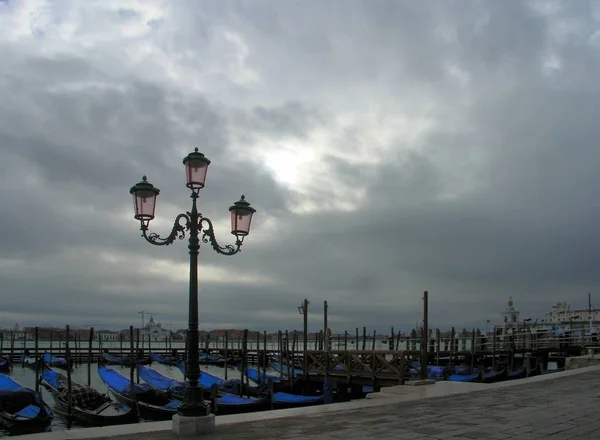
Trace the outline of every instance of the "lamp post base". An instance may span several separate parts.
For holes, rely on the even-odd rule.
[[[215,432],[215,415],[211,414],[199,416],[183,416],[177,413],[172,419],[172,430],[174,434],[180,437],[190,437],[210,434]]]

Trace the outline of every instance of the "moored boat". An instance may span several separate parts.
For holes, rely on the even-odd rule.
[[[271,404],[274,409],[281,409],[298,407],[311,406],[321,404],[323,404],[325,399],[324,395],[312,396],[308,396],[293,394],[282,392],[275,392],[270,398]]]
[[[477,382],[480,377],[480,375],[479,371],[476,372],[468,374],[453,374],[449,375],[447,379],[450,381],[457,382]]]
[[[181,360],[180,356],[176,355],[163,355],[156,353],[151,353],[150,355],[152,360],[165,365],[177,365],[180,361]]]
[[[50,353],[44,353],[43,357],[42,357],[44,364],[48,366],[57,368],[66,369],[68,368],[68,363],[66,359],[64,358],[55,356]]]
[[[302,370],[298,368],[294,368],[290,365],[289,369],[286,364],[282,364],[278,362],[273,362],[272,361],[271,366],[275,371],[280,372],[281,375],[287,377],[291,376],[293,373],[294,377],[299,377],[303,375],[303,371]]]
[[[266,390],[266,385],[259,385],[257,386],[242,384],[240,379],[233,379],[225,380],[202,370],[200,371],[199,386],[206,390],[210,390],[213,385],[216,385],[218,391],[230,394],[239,395],[240,393],[240,388],[243,387],[242,394],[249,396],[260,396],[264,394]],[[186,377],[185,370],[185,364],[183,361],[178,364],[179,371]]]
[[[114,365],[131,366],[131,360],[129,356],[124,356],[114,355],[103,351],[102,355],[103,359],[103,363],[110,365]],[[151,363],[151,358],[147,357],[141,357],[135,361],[134,359],[134,364],[141,365],[146,365]]]
[[[481,382],[488,383],[493,383],[501,381],[507,379],[507,369],[504,367],[499,370],[484,371],[481,376]]]
[[[0,374],[0,423],[10,430],[37,430],[42,429],[49,424],[53,417],[53,413],[51,409],[42,399],[41,394],[37,393],[32,389],[22,386],[6,375]]]
[[[526,368],[522,367],[509,372],[508,370],[507,375],[507,379],[510,380],[523,378],[527,377],[527,372]]]
[[[34,357],[27,355],[21,355],[20,360],[22,366],[24,367],[35,368],[36,362]]]
[[[11,363],[10,360],[4,357],[0,357],[0,372],[5,372],[9,371],[11,367]]]
[[[136,422],[137,418],[134,409],[113,401],[106,395],[102,394],[92,387],[85,386],[72,382],[70,391],[71,407],[69,411],[69,391],[67,378],[52,369],[46,367],[40,375],[41,383],[52,395],[55,402],[54,411],[60,415],[74,419],[81,423],[97,426],[102,426]]]
[[[137,414],[142,418],[148,420],[169,420],[177,413],[177,408],[181,405],[181,401],[172,397],[167,393],[159,391],[153,388],[148,384],[141,384],[133,383],[127,378],[116,371],[107,367],[99,366],[98,371],[99,376],[119,402],[124,405],[136,409]]]
[[[221,415],[230,414],[236,414],[261,410],[265,405],[265,400],[264,396],[259,398],[253,397],[242,397],[232,394],[220,392],[216,398],[216,413]],[[174,379],[167,377],[152,369],[144,366],[140,366],[139,371],[140,377],[154,388],[161,391],[172,393],[173,397],[183,400],[186,387],[186,382],[178,381]],[[208,394],[205,398],[209,399]]]

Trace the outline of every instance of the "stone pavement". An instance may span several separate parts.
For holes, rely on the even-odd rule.
[[[344,412],[335,412],[217,426],[217,432],[200,438],[207,440],[272,440],[276,439],[297,440],[357,439],[398,440],[412,439],[423,440],[465,439],[484,440],[491,439],[548,440],[600,440],[600,370],[575,375],[501,388],[489,388],[468,393],[400,403],[386,403],[382,399],[382,405]],[[105,437],[114,440],[176,440],[175,436],[168,432],[159,432]]]

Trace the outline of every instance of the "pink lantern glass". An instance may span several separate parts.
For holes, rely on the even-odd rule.
[[[198,147],[194,151],[184,158],[183,163],[185,165],[186,177],[186,186],[192,190],[197,191],[201,189],[205,186],[205,182],[208,166],[211,162],[203,154],[198,152]]]
[[[130,192],[133,196],[134,210],[134,218],[140,221],[143,225],[147,226],[151,220],[155,217],[155,213],[156,199],[161,190],[155,187],[147,181],[147,177],[143,176],[142,181],[130,188]]]
[[[256,211],[245,199],[245,195],[242,195],[240,200],[234,203],[229,209],[231,216],[231,233],[238,237],[246,237],[249,233],[253,215]]]

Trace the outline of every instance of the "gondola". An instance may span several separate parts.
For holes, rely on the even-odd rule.
[[[252,383],[257,384],[255,387],[249,386],[252,388],[260,389],[261,387],[268,388],[268,381],[270,380],[272,384],[273,392],[283,391],[285,389],[289,389],[289,378],[284,377],[277,375],[271,375],[263,372],[259,373],[257,369],[250,367],[246,367],[245,375]],[[242,368],[240,363],[236,363],[236,367],[239,372],[242,372]],[[300,379],[300,375],[294,378],[294,383]]]
[[[427,365],[427,379],[436,380],[442,380],[448,377],[448,367],[439,366]],[[417,361],[413,361],[409,367],[409,376],[420,377],[420,363]]]
[[[0,374],[0,423],[10,430],[24,430],[28,431],[42,429],[49,424],[53,417],[53,413],[51,409],[43,400],[40,394],[31,389],[22,386],[6,375]]]
[[[66,370],[68,367],[68,363],[66,359],[65,358],[57,357],[49,353],[44,353],[43,358],[42,358],[45,365],[52,367],[64,369]]]
[[[131,361],[129,356],[122,356],[114,355],[109,353],[103,352],[102,355],[103,359],[103,363],[108,365],[112,365],[131,366]],[[146,365],[150,364],[152,359],[148,357],[141,357],[135,361],[134,360],[134,364],[141,365]]]
[[[303,374],[302,370],[298,368],[294,368],[290,365],[289,370],[287,365],[285,364],[281,364],[277,362],[272,362],[271,365],[272,368],[283,376],[289,377],[292,374],[296,377],[302,376]]]
[[[0,357],[0,372],[7,372],[9,371],[11,367],[11,363],[10,360],[4,357]]]
[[[526,368],[522,367],[515,370],[507,372],[507,379],[510,380],[518,379],[527,377],[527,372]]]
[[[282,392],[276,392],[270,397],[270,401],[273,409],[280,409],[300,407],[317,405],[324,403],[324,395],[312,396],[306,396],[293,394]]]
[[[494,370],[483,372],[480,379],[484,383],[493,383],[505,380],[507,377],[507,370],[504,366],[501,370]]]
[[[210,390],[213,385],[216,385],[218,391],[230,394],[239,395],[240,393],[240,387],[243,387],[241,394],[256,397],[263,395],[267,390],[266,385],[259,385],[255,386],[244,384],[242,384],[240,379],[236,379],[224,380],[205,371],[200,371],[199,385],[206,390]],[[180,371],[186,378],[185,369],[185,365],[182,360],[178,365]]]
[[[266,389],[264,397],[240,397],[236,395],[221,392],[217,394],[216,403],[216,411],[218,415],[235,414],[257,411],[265,407],[265,403]],[[172,393],[173,397],[183,400],[186,386],[185,382],[180,381],[167,377],[148,367],[142,366],[138,367],[140,378],[157,390]]]
[[[216,355],[201,353],[199,357],[199,362],[202,364],[207,365],[211,365],[221,367],[225,367],[226,363],[227,363],[225,359],[225,358],[220,355]]]
[[[245,375],[252,381],[257,384],[266,384],[270,380],[274,384],[283,382],[287,380],[285,377],[278,376],[266,374],[265,372],[260,373],[257,369],[248,366],[245,370]],[[239,372],[242,372],[242,368],[240,362],[235,366]]]
[[[181,359],[180,356],[176,355],[166,355],[168,356],[157,354],[159,353],[151,353],[151,357],[152,361],[155,361],[161,364],[168,365],[175,365],[175,366],[179,363]]]
[[[21,355],[20,360],[22,366],[30,368],[35,369],[36,363],[35,358],[31,356],[27,355]]]
[[[131,383],[129,379],[125,377],[116,371],[101,365],[98,365],[98,373],[100,377],[118,401],[122,404],[136,409],[137,414],[143,419],[148,420],[170,420],[176,413],[181,401],[172,397],[167,393],[159,391],[153,388],[148,384],[143,384]]]
[[[55,402],[54,411],[59,414],[76,420],[82,424],[98,426],[103,426],[127,423],[134,423],[137,419],[134,409],[111,400],[109,396],[102,394],[92,387],[85,386],[71,382],[71,409],[69,413],[69,391],[67,377],[45,366],[43,371],[40,375],[40,382],[52,395]]]
[[[480,372],[476,370],[476,372],[468,374],[452,374],[448,376],[447,380],[455,382],[476,382],[479,380],[480,376]]]

